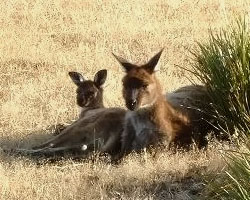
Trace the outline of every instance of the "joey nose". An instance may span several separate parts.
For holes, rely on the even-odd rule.
[[[83,107],[85,103],[85,100],[83,98],[79,97],[77,97],[77,102],[78,106]]]

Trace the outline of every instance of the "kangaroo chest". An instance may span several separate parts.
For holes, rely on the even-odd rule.
[[[150,119],[149,112],[147,111],[143,111],[145,112],[131,112],[129,117],[131,118],[129,119],[134,129],[136,137],[137,136],[138,136],[143,132],[146,130],[155,130],[155,126],[153,122]]]
[[[154,123],[150,119],[150,114],[149,110],[144,109],[146,110],[144,110],[128,112],[127,117],[128,122],[132,128],[131,127],[131,132],[133,132],[134,133],[130,133],[133,137],[132,145],[133,149],[141,149],[149,145],[154,143],[154,142],[157,137],[158,130]]]

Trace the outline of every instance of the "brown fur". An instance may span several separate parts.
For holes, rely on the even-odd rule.
[[[123,67],[125,68],[126,74],[123,79],[123,96],[127,106],[131,111],[126,116],[126,118],[122,141],[122,147],[123,151],[127,151],[135,149],[139,149],[145,147],[158,144],[161,142],[174,143],[182,146],[191,143],[191,130],[188,117],[182,113],[173,108],[162,94],[161,86],[155,75],[154,71],[162,51],[157,54],[145,65],[137,66],[129,63],[123,59],[116,57]],[[139,148],[137,143],[140,143]],[[140,139],[144,137],[147,139]]]
[[[171,93],[167,93],[166,96],[167,101],[176,109],[184,113],[189,117],[189,120],[192,127],[193,138],[199,148],[206,147],[208,142],[207,137],[208,133],[212,133],[218,140],[228,140],[227,134],[221,133],[217,127],[217,121],[215,117],[211,113],[216,112],[206,87],[201,85],[190,85],[179,88]]]
[[[155,76],[155,74],[150,74],[142,67],[137,67],[127,73],[123,79],[123,83],[125,86],[130,83],[131,78],[141,80],[149,85],[153,85],[152,89],[143,93],[150,93],[151,97],[148,94],[147,97],[148,99],[146,101],[150,102],[152,98],[156,98],[155,103],[149,108],[150,112],[150,118],[159,129],[164,136],[166,134],[170,140],[174,140],[177,136],[186,132],[189,128],[189,122],[188,117],[174,109],[168,102],[162,94],[162,90],[159,82]],[[123,95],[125,99],[127,95],[127,90],[123,87]],[[145,94],[141,94],[142,97]]]
[[[87,117],[80,118],[72,124],[62,131],[62,133],[51,139],[38,147],[40,148],[39,154],[50,152],[56,153],[57,149],[70,150],[74,150],[80,152],[83,145],[87,146],[86,152],[94,151],[105,152],[112,154],[117,154],[120,150],[120,139],[121,133],[123,129],[123,122],[125,114],[125,110],[118,108],[103,108],[98,110]]]

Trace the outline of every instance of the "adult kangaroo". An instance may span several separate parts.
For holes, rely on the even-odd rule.
[[[129,152],[132,150],[137,150],[154,145],[152,146],[162,143],[168,144],[173,143],[180,146],[184,146],[190,144],[192,140],[192,136],[191,125],[188,116],[178,111],[167,101],[165,95],[162,94],[161,86],[155,75],[156,71],[156,67],[162,53],[163,49],[154,56],[144,65],[135,65],[118,56],[114,55],[124,69],[126,73],[122,80],[123,86],[122,91],[126,106],[131,111],[128,111],[125,117],[125,121],[124,130],[122,134],[122,153]]]

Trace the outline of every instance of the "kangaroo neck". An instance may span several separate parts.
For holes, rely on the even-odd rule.
[[[176,117],[175,116],[175,111],[173,107],[168,103],[164,96],[165,95],[160,94],[157,98],[154,103],[151,107],[151,120],[155,123],[159,125],[163,123],[169,122]]]
[[[99,104],[99,105],[87,107],[79,107],[79,116],[80,118],[84,116],[85,114],[86,113],[91,110],[100,109],[100,108],[104,108],[104,105],[103,104]]]

